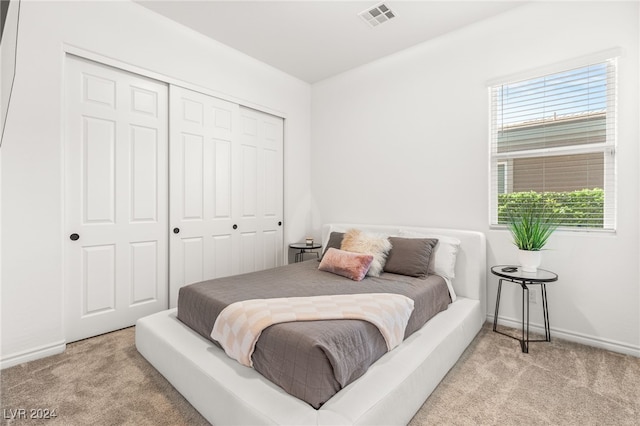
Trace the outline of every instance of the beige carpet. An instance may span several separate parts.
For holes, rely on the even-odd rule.
[[[529,354],[522,354],[516,341],[492,332],[487,323],[454,367],[411,421],[410,426],[432,425],[640,425],[640,359],[554,339],[551,343],[531,343]],[[134,342],[134,327],[68,345],[66,353],[3,370],[0,374],[3,424],[22,425],[199,425],[207,423],[166,380],[137,353]],[[55,410],[57,418],[49,420],[10,419],[17,409],[41,409]]]

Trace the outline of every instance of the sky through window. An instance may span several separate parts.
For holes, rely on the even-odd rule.
[[[607,63],[601,63],[545,76],[503,85],[498,90],[498,103],[500,112],[496,124],[500,127],[545,120],[550,120],[571,115],[606,110],[607,100]]]

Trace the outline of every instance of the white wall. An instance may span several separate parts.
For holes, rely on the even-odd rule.
[[[42,2],[22,1],[18,42],[17,72],[11,106],[0,157],[2,257],[1,288],[1,358],[3,367],[64,350],[63,297],[64,286],[63,243],[67,236],[63,224],[64,195],[63,190],[63,83],[65,50],[71,46],[173,79],[197,85],[254,107],[259,106],[285,115],[285,243],[304,238],[310,219],[309,145],[310,141],[310,85],[178,25],[136,4],[127,2]]]
[[[640,232],[639,227],[639,128],[638,3],[586,2],[535,2],[319,83],[312,86],[312,146],[311,150],[313,225],[317,235],[322,223],[337,221],[463,228],[485,232],[488,240],[488,265],[517,262],[509,231],[489,228],[488,124],[489,120],[487,81],[620,46],[625,53],[619,61],[618,146],[618,224],[616,233],[555,232],[544,254],[543,267],[558,272],[559,282],[548,285],[551,334],[640,356],[640,278],[638,269]],[[511,326],[520,320],[520,289],[505,283],[499,314]],[[488,315],[492,319],[498,280],[488,274]],[[541,304],[531,306],[531,323],[542,325]]]
[[[18,20],[18,16],[19,2],[9,2],[6,14],[5,26],[2,30],[2,41],[0,44],[0,62],[2,65],[2,71],[0,74],[0,136],[4,126],[14,73],[16,46],[16,32]]]

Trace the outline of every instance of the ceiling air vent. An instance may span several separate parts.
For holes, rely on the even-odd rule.
[[[369,8],[363,11],[358,14],[364,21],[372,27],[375,27],[397,16],[385,3],[380,3],[375,6]]]

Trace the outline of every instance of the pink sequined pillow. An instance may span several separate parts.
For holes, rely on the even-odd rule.
[[[371,255],[345,251],[333,248],[329,248],[324,255],[318,269],[346,277],[355,281],[361,281],[365,276],[370,267],[374,257]]]

